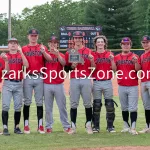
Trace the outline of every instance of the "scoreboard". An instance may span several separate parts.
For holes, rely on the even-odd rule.
[[[94,48],[93,45],[93,38],[96,36],[101,34],[102,33],[102,29],[101,26],[85,25],[76,26],[78,25],[73,25],[71,26],[61,26],[60,29],[60,41],[59,45],[60,49],[74,48],[73,47],[73,32],[78,31],[82,31],[84,39],[84,46],[85,46],[92,49]]]

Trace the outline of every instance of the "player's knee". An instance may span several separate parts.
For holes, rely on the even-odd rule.
[[[138,109],[136,108],[129,108],[129,112],[137,112]]]
[[[2,110],[8,112],[9,111],[9,107],[3,107]]]
[[[24,104],[28,106],[31,105],[32,101],[31,99],[25,99],[24,97],[23,102]]]
[[[9,111],[10,107],[9,105],[3,103],[2,108],[3,111]]]
[[[94,99],[93,104],[93,111],[100,111],[102,106],[101,99]]]
[[[78,103],[74,103],[72,104],[71,102],[71,108],[76,109],[78,107]]]
[[[87,102],[83,104],[85,108],[91,108],[92,106],[91,102]]]
[[[14,105],[14,109],[16,112],[20,112],[22,107],[22,103],[21,103],[17,105]]]
[[[107,113],[108,112],[115,112],[114,103],[112,99],[105,99],[105,104]]]

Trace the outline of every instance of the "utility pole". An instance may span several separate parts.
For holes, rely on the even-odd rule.
[[[11,0],[9,0],[9,6],[8,19],[8,39],[12,38],[11,37]]]

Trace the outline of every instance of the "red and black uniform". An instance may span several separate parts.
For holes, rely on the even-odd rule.
[[[142,77],[141,82],[145,82],[150,81],[150,73],[147,72],[150,70],[150,51],[146,53],[143,53],[140,58],[140,63],[142,68],[141,77]]]
[[[113,71],[112,72],[112,67],[110,59],[110,55],[114,55],[108,50],[103,50],[105,51],[101,53],[95,52],[93,52],[94,58],[94,59],[96,66],[95,70],[92,76],[92,77],[96,79],[93,80],[93,131],[95,132],[99,132],[100,128],[100,115],[102,104],[102,96],[103,94],[106,108],[106,113],[107,127],[106,127],[109,132],[112,132],[114,129],[113,122],[114,124],[115,116],[115,111],[113,97],[113,91],[112,84],[111,80]]]
[[[110,80],[112,77],[112,72],[107,73],[109,72],[108,71],[112,70],[111,66],[111,62],[109,58],[110,54],[112,54],[110,51],[106,50],[102,53],[94,52],[92,54],[94,57],[95,62],[96,66],[96,67],[95,71],[94,71],[92,76],[97,80]]]
[[[92,51],[88,48],[84,47],[80,49],[79,48],[78,52],[84,60],[84,64],[79,63],[76,68],[78,71],[76,74],[75,71],[72,71],[71,74],[71,78],[84,78],[85,76],[88,77],[90,75],[91,71],[92,70],[88,68],[91,67],[91,63],[88,57],[88,56],[91,52]],[[66,52],[65,58],[66,62],[67,67],[68,66],[71,66],[71,63],[69,63],[69,52]],[[82,72],[83,70],[83,74]]]
[[[117,67],[117,71],[119,71],[123,72],[121,73],[118,72],[118,84],[122,86],[136,86],[138,85],[138,81],[137,72],[135,70],[135,65],[132,60],[132,57],[135,56],[139,58],[138,55],[135,54],[131,52],[129,54],[125,55],[119,54],[115,56],[115,62]],[[138,62],[140,63],[140,61],[138,58]],[[119,75],[120,74],[122,75]]]
[[[60,84],[64,82],[64,75],[62,71],[60,75],[59,72],[63,70],[63,67],[58,60],[58,58],[53,54],[49,53],[52,59],[52,61],[46,61],[45,63],[45,67],[47,68],[45,72],[47,74],[47,78],[45,80],[44,78],[44,83],[49,84]],[[64,54],[60,53],[60,56],[65,59],[65,58]],[[52,72],[51,73],[50,75],[50,70],[51,71],[54,71]],[[51,77],[51,81],[50,79]]]
[[[5,63],[3,59],[0,57],[0,82],[2,82],[2,71],[5,67]]]
[[[23,108],[24,114],[24,131],[26,132],[30,131],[29,128],[29,109],[32,102],[32,99],[33,89],[35,94],[35,99],[37,107],[38,126],[38,130],[40,130],[44,131],[43,126],[43,103],[44,87],[43,80],[41,72],[44,71],[44,57],[41,51],[40,52],[41,47],[40,43],[34,46],[32,46],[28,44],[28,45],[22,47],[22,50],[24,54],[28,61],[29,65],[29,66],[26,71],[30,75],[25,77],[23,84],[24,100],[24,110]],[[44,46],[47,54],[48,49]],[[41,122],[39,121],[42,120]],[[26,122],[28,123],[25,123]]]
[[[70,112],[71,120],[72,127],[75,126],[76,122],[77,112],[77,108],[79,104],[80,95],[82,96],[83,102],[85,108],[86,114],[86,122],[91,122],[92,116],[92,105],[91,100],[92,84],[90,79],[88,79],[89,76],[91,72],[90,66],[91,68],[91,63],[88,57],[91,52],[92,51],[88,48],[84,47],[80,49],[79,48],[78,52],[84,61],[84,63],[78,63],[75,69],[73,71],[71,67],[72,63],[69,63],[69,52],[66,52],[65,58],[66,62],[67,69],[65,69],[66,71],[71,70],[70,75],[71,80],[70,81],[70,94],[71,108]]]
[[[45,63],[45,67],[47,68],[45,72],[47,74],[47,78],[45,79],[44,80],[44,98],[45,108],[46,114],[45,112],[46,118],[46,129],[52,129],[53,125],[53,106],[54,98],[55,98],[60,114],[60,118],[62,125],[64,129],[64,130],[69,129],[70,129],[70,124],[69,124],[67,112],[66,107],[66,99],[65,95],[63,81],[64,83],[64,76],[63,67],[61,63],[59,61],[57,57],[53,54],[49,52],[50,57],[51,55],[52,60],[50,61],[46,61]],[[65,61],[65,57],[64,54],[60,53],[59,54]]]
[[[6,80],[7,79],[14,80],[20,80],[20,82],[23,78],[23,74],[22,67],[23,67],[23,63],[22,58],[20,53],[13,54],[7,53],[9,54],[6,54],[8,58],[8,61],[10,73],[5,75]],[[22,71],[20,72],[18,71]]]
[[[40,73],[40,70],[43,66],[44,68],[44,59],[43,55],[40,51],[40,46],[42,45],[38,44],[35,46],[33,46],[27,45],[23,47],[22,46],[22,50],[27,59],[29,63],[29,68],[27,68],[27,72],[30,71],[31,75],[35,69],[36,70],[37,70],[38,73]],[[48,50],[45,46],[46,52],[48,51]]]

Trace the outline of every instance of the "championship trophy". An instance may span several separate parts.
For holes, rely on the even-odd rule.
[[[73,49],[69,49],[71,50],[68,50],[69,54],[69,63],[75,63],[73,62],[78,63],[84,64],[84,60],[81,56],[81,54],[79,54],[77,50]]]

